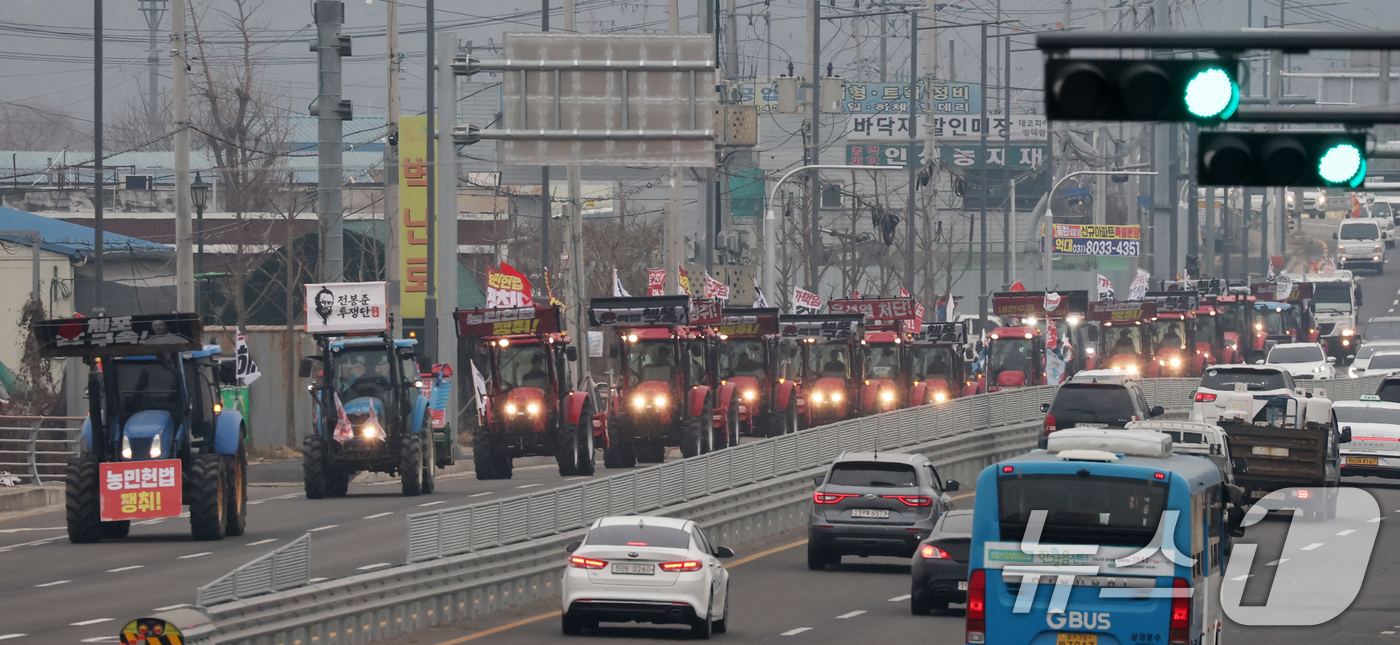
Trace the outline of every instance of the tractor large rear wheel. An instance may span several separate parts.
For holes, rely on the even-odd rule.
[[[581,411],[576,430],[578,438],[577,452],[578,456],[576,472],[576,476],[593,476],[596,471],[595,454],[595,438],[593,424],[593,412],[591,404],[586,403]]]
[[[99,476],[99,460],[93,455],[81,455],[69,461],[65,473],[67,532],[71,543],[91,543],[100,541],[103,537],[102,523],[100,519]]]
[[[119,521],[107,521],[101,523],[101,530],[103,539],[118,539],[128,537],[131,524],[131,520],[121,520]]]
[[[237,454],[223,457],[225,462],[226,486],[225,495],[227,506],[225,535],[230,536],[242,536],[246,530],[247,516],[247,457],[245,445],[240,441]]]
[[[694,457],[705,452],[705,447],[711,443],[705,440],[712,432],[709,427],[703,427],[696,417],[686,417],[681,422],[682,426],[679,444],[680,453],[683,458],[689,458]],[[706,403],[705,408],[709,408],[710,404]],[[664,449],[662,453],[664,461]]]
[[[498,478],[494,471],[495,463],[492,457],[491,435],[488,426],[480,425],[473,431],[473,443],[472,448],[473,452],[474,470],[478,480],[486,480]]]
[[[403,495],[411,497],[422,494],[422,474],[423,448],[421,434],[404,434],[400,446],[400,455],[399,474],[401,481],[401,488]]]
[[[326,473],[326,497],[344,497],[348,492],[348,487],[350,482],[356,473],[354,471],[332,467],[328,467]]]
[[[436,446],[434,433],[429,415],[425,411],[425,417],[421,432],[423,447],[423,463],[421,477],[421,488],[423,494],[432,494],[435,490]]]
[[[590,476],[594,474],[594,448],[592,428],[592,413],[591,406],[585,402],[580,412],[578,422],[571,424],[564,420],[557,429],[556,444],[556,459],[561,476]]]
[[[303,469],[305,494],[308,499],[320,499],[327,496],[329,475],[326,463],[326,448],[324,438],[319,435],[314,434],[305,438],[303,445]]]
[[[630,437],[625,436],[620,432],[615,432],[610,438],[608,446],[604,452],[604,466],[609,469],[632,468],[636,466],[637,461],[634,446],[631,441]],[[609,422],[610,431],[619,427],[615,420]]]
[[[190,510],[191,531],[194,539],[204,541],[220,540],[224,537],[227,523],[226,513],[224,459],[222,455],[212,454],[199,454],[191,456],[186,485],[187,500]]]

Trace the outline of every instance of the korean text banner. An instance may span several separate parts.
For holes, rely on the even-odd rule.
[[[193,313],[158,314],[43,320],[35,328],[41,356],[46,358],[69,357],[106,357],[162,354],[202,350],[202,325],[198,315]]]
[[[380,332],[388,328],[388,314],[386,304],[386,282],[365,282],[361,283],[326,283],[305,285],[308,308],[306,319],[306,333]]]
[[[101,485],[99,496],[100,518],[104,521],[113,521],[175,517],[180,515],[182,504],[182,462],[176,459],[118,463],[103,463],[99,465],[99,478]]]
[[[400,256],[400,300],[403,317],[408,319],[423,318],[427,293],[428,230],[427,208],[428,204],[426,151],[427,133],[427,120],[425,116],[406,116],[401,118],[399,129],[399,177],[400,225],[398,229]],[[455,203],[450,210],[456,212]]]
[[[1010,159],[1010,168],[1027,170],[1043,166],[1047,160],[1047,147],[1043,144],[1012,144],[1009,151],[1002,145],[989,144],[986,151],[982,150],[979,144],[964,144],[938,145],[940,157],[947,163],[958,168],[982,168],[1001,169],[1007,167],[1006,162]],[[907,143],[891,143],[875,141],[859,142],[852,141],[845,146],[845,161],[847,165],[890,166],[903,167],[908,158]],[[916,159],[922,158],[925,147],[921,141],[914,145],[914,155]]]
[[[1055,224],[1053,228],[1054,236],[1054,253],[1069,255],[1116,256],[1127,256],[1134,257],[1140,254],[1140,226]]]
[[[846,99],[843,103],[843,111],[850,113],[908,113],[910,86],[906,83],[851,82],[846,85]],[[981,110],[981,86],[976,84],[955,82],[933,82],[931,97],[923,95],[923,86],[919,86],[920,94],[915,111],[919,113],[927,113],[926,98],[932,98],[935,114],[978,114]]]

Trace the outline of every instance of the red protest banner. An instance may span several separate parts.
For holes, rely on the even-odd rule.
[[[99,464],[100,492],[100,517],[102,521],[111,521],[175,517],[180,515],[182,504],[182,465],[180,460],[159,460],[136,462],[112,462]]]

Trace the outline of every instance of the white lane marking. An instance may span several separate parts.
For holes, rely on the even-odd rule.
[[[210,552],[200,552],[198,553],[190,554],[178,557],[177,559],[189,559],[201,557],[213,554]]]
[[[169,611],[191,606],[189,603],[180,603],[182,604],[171,605],[154,609],[154,611],[160,612],[161,611]]]
[[[246,504],[253,505],[258,505],[268,500],[260,499],[258,500],[249,500]]]
[[[1381,631],[1380,633],[1383,635],[1392,635],[1396,633],[1395,631]]]
[[[1378,517],[1370,519],[1366,522],[1369,523],[1377,523],[1381,522],[1383,518],[1379,517]]]
[[[42,588],[60,585],[72,582],[69,580],[59,580],[54,582],[39,584],[35,585],[36,588]]]
[[[113,618],[97,618],[84,621],[70,623],[70,626],[85,626],[107,622],[114,620]]]
[[[468,496],[474,498],[476,497],[480,497],[488,495],[494,494],[494,491],[486,491],[488,492],[477,493],[477,494],[470,495]]]
[[[432,506],[445,503],[445,500],[439,500],[437,501],[429,502],[417,505],[420,507]]]
[[[144,565],[132,565],[124,567],[116,568],[106,571],[112,573],[121,572],[143,568],[144,568]]]
[[[564,478],[564,481],[573,481],[585,479],[591,479],[588,477],[582,476],[578,476],[576,477],[572,477]]]
[[[1355,532],[1355,530],[1353,529],[1348,529],[1335,534],[1338,536],[1345,536]]]
[[[1400,305],[1400,300],[1396,300],[1392,302],[1392,306]]]
[[[1249,578],[1254,576],[1254,574],[1247,574],[1243,575],[1230,579],[1233,581],[1243,581]]]
[[[357,566],[357,570],[366,571],[377,569],[385,567],[391,566],[391,564],[386,562],[381,562],[358,567]]]
[[[889,602],[901,602],[910,599],[911,596],[908,594],[904,595],[898,596],[888,599]]]
[[[1284,562],[1289,561],[1289,558],[1284,558],[1275,560],[1265,564],[1264,566],[1277,566]]]
[[[60,526],[56,527],[32,527],[8,529],[0,530],[0,534],[9,534],[21,532],[40,531],[63,530],[67,527]]]
[[[835,618],[840,619],[845,619],[855,617],[867,613],[866,610],[855,610],[838,616]]]
[[[393,514],[392,510],[391,512],[384,512],[367,516],[362,519],[375,519],[381,517],[387,516]]]
[[[317,532],[339,527],[335,524],[327,525],[307,530],[309,532]]]
[[[26,546],[33,546],[42,545],[62,538],[62,536],[54,536],[56,537],[45,538],[29,542],[12,545],[0,549],[0,552],[7,552],[15,548]]]
[[[269,538],[250,543],[244,546],[257,546],[274,542],[278,540],[277,538]]]
[[[266,499],[270,501],[273,500],[277,500],[290,499],[300,497],[304,495],[304,493],[292,493],[284,495],[268,498]]]
[[[781,636],[791,636],[799,634],[812,629],[811,627],[799,627],[782,633]]]
[[[543,486],[537,482],[536,484],[528,484],[515,487],[518,489],[524,489]]]
[[[1319,547],[1323,546],[1323,543],[1313,543],[1302,548],[1299,550],[1308,551],[1313,550]]]
[[[157,518],[138,522],[133,522],[133,526],[152,525],[157,524],[163,522],[165,518]]]
[[[115,643],[119,642],[119,638],[116,636],[100,636],[84,639],[79,642],[86,643]]]
[[[0,635],[0,640],[9,640],[17,638],[22,638],[28,635],[27,634],[17,633],[13,633],[7,634]]]
[[[317,578],[313,578],[308,581],[310,583],[316,583],[324,581],[328,579],[328,578],[323,577],[319,577]]]

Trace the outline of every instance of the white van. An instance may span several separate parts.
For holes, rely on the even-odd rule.
[[[1338,268],[1346,269],[1373,268],[1378,276],[1384,273],[1384,269],[1386,242],[1382,227],[1376,220],[1369,218],[1344,219],[1334,236],[1339,264]]]

